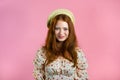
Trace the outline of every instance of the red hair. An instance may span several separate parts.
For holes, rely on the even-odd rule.
[[[60,14],[58,15],[49,21],[47,25],[49,29],[47,34],[46,43],[45,41],[45,46],[43,46],[43,47],[46,52],[47,61],[47,65],[56,59],[57,59],[57,57],[61,56],[65,58],[74,63],[73,67],[74,66],[76,66],[77,60],[77,53],[75,49],[78,45],[77,46],[77,41],[74,28],[74,25],[69,16],[68,16],[64,14]],[[60,43],[56,40],[55,33],[55,27],[57,23],[58,20],[61,20],[67,22],[69,27],[69,35],[67,39],[62,43],[62,45],[57,44]]]

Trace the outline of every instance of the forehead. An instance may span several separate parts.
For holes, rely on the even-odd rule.
[[[58,20],[56,26],[57,27],[68,27],[68,23],[64,21],[60,20]]]

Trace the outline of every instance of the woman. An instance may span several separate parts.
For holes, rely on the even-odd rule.
[[[82,50],[83,49],[78,48],[78,46],[74,29],[74,17],[72,13],[68,10],[64,9],[59,9],[57,10],[56,10],[52,13],[51,14],[48,18],[47,27],[49,28],[48,31],[48,32],[45,45],[39,49],[36,53],[36,56],[33,62],[34,66],[33,75],[35,79],[36,80],[88,80],[87,69],[87,64],[86,59]]]

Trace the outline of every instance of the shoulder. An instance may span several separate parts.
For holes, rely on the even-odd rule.
[[[80,48],[76,48],[77,54],[77,63],[79,64],[80,62],[80,64],[83,68],[87,68],[88,66],[86,57],[82,49]]]
[[[75,51],[78,53],[82,53],[83,51],[81,48],[77,47],[76,46]]]
[[[83,50],[79,47],[76,47],[75,49],[76,51],[80,51]]]
[[[45,63],[46,59],[45,54],[43,48],[38,48],[38,50],[36,52],[35,56],[33,60],[33,64],[38,67],[39,67],[43,64]]]
[[[85,57],[84,50],[83,52],[82,48],[76,47],[75,49],[77,53],[77,56],[80,57]]]
[[[43,47],[39,47],[37,50],[37,52],[44,52],[44,48]]]
[[[38,49],[36,53],[36,57],[37,56],[40,58],[45,58],[46,56],[45,55],[45,51],[43,47],[42,47],[38,48]]]

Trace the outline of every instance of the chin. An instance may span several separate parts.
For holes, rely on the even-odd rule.
[[[58,39],[58,41],[62,42],[66,40],[67,39]]]

